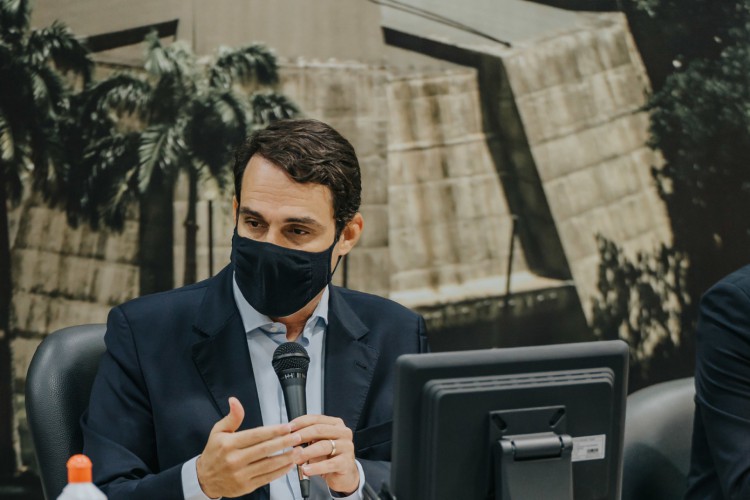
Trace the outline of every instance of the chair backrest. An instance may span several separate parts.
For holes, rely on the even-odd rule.
[[[46,499],[56,499],[67,483],[66,462],[71,455],[81,452],[83,447],[82,434],[79,421],[88,404],[93,381],[96,374],[101,356],[105,349],[104,339],[105,324],[92,324],[61,329],[47,336],[37,349],[29,367],[26,385],[26,411]]]
[[[627,397],[624,444],[622,500],[682,500],[686,489],[686,478],[689,470],[694,410],[694,379],[691,377],[653,385],[636,392]]]

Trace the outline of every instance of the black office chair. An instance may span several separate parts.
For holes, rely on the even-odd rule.
[[[694,408],[694,379],[691,377],[653,385],[628,396],[625,422],[623,488],[621,500],[682,500],[686,489],[686,478],[689,470]]]
[[[88,404],[91,389],[101,356],[105,349],[104,339],[105,324],[92,324],[61,329],[47,336],[37,349],[29,367],[26,385],[26,410],[42,481],[45,498],[54,499],[58,497],[67,482],[66,462],[70,456],[82,451],[83,443],[79,420]]]

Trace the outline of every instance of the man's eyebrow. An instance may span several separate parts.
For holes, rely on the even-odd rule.
[[[302,224],[319,227],[325,227],[315,219],[311,217],[292,217],[285,219],[285,223],[295,223]],[[261,221],[266,221],[262,214],[248,207],[240,207],[239,211],[240,215],[251,216]]]
[[[314,226],[323,227],[323,225],[315,219],[311,217],[293,217],[285,219],[285,222],[290,223],[296,223]]]
[[[240,207],[239,212],[242,215],[247,215],[252,216],[260,220],[265,221],[265,218],[258,212],[247,207]]]

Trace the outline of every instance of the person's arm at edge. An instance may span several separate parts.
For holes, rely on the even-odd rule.
[[[700,412],[711,454],[722,490],[727,499],[750,499],[750,456],[746,444],[750,436],[750,347],[750,297],[733,283],[720,282],[705,294],[700,305],[700,317],[697,330],[696,361],[696,404],[700,405]]]

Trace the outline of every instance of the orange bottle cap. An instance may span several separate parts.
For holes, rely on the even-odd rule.
[[[88,457],[82,454],[78,454],[73,456],[67,461],[68,479],[68,483],[88,483],[92,482],[92,463]]]

